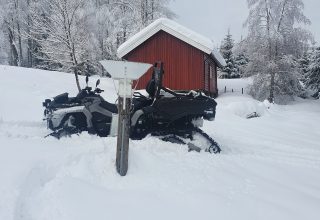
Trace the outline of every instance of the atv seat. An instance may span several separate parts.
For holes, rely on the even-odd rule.
[[[113,113],[118,113],[118,109],[116,105],[114,104],[109,103],[106,101],[101,101],[100,106],[109,111]]]
[[[59,104],[68,102],[68,93],[64,93],[62,94],[61,94],[53,98],[55,102],[55,103],[59,103]]]

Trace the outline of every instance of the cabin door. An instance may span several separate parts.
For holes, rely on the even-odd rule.
[[[214,89],[215,91],[215,76],[214,67],[211,65],[209,65],[209,91],[211,94],[215,92]]]
[[[209,65],[208,61],[205,61],[205,65],[204,78],[204,87],[205,91],[208,91],[209,93],[210,81],[209,69]]]

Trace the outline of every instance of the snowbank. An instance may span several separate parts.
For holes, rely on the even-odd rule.
[[[267,111],[268,107],[263,103],[257,101],[251,100],[249,101],[241,101],[230,103],[230,104],[226,106],[226,109],[230,111],[236,115],[241,116],[239,117],[247,118],[247,116],[253,113],[257,113],[259,116],[263,116]]]
[[[51,138],[43,138],[48,132],[45,123],[41,121],[43,109],[41,105],[43,99],[67,91],[75,94],[76,88],[72,74],[0,66],[0,111],[3,119],[0,124],[0,219],[11,220],[45,220],[54,219],[65,220],[98,219],[203,219],[257,220],[283,219],[298,220],[302,219],[317,220],[320,215],[319,205],[320,201],[320,131],[318,126],[320,119],[320,101],[301,100],[285,106],[272,105],[262,117],[251,120],[243,119],[242,115],[249,111],[258,110],[263,107],[263,103],[256,102],[248,96],[235,93],[222,94],[218,99],[217,116],[215,122],[205,122],[203,129],[221,145],[222,151],[221,155],[211,155],[205,152],[200,153],[188,152],[186,147],[161,141],[152,136],[140,141],[131,141],[130,146],[128,175],[122,178],[115,171],[115,154],[116,138],[100,138],[86,134],[58,140]],[[103,78],[101,87],[107,91],[103,95],[110,101],[114,101],[116,95],[113,80]]]

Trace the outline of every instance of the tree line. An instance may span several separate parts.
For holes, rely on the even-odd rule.
[[[176,15],[167,7],[171,0],[0,0],[0,23],[1,27],[0,36],[0,62],[16,66],[30,67],[80,73],[84,72],[88,73],[97,71],[97,61],[104,59],[117,59],[116,54],[116,50],[128,37],[149,24],[156,19],[160,17],[167,17],[171,18]]]
[[[158,18],[163,17],[172,18],[176,16],[168,7],[170,0],[0,0],[0,63],[4,64],[69,72],[73,72],[77,80],[78,74],[92,74],[101,73],[102,69],[98,64],[98,60],[109,59],[117,59],[116,52],[117,48],[132,35]],[[313,97],[319,97],[320,67],[319,48],[312,47],[313,38],[311,33],[304,28],[311,21],[303,14],[304,7],[303,0],[247,0],[249,14],[244,24],[249,33],[240,42],[235,43],[229,30],[221,45],[220,51],[228,64],[221,70],[223,78],[235,78],[243,76],[252,76],[253,84],[250,89],[250,94],[260,100],[267,99],[271,102],[284,102],[296,96],[307,97],[307,89],[314,91]]]
[[[227,66],[223,68],[221,76],[225,78],[233,78],[243,76],[249,76],[253,77],[253,84],[250,89],[250,94],[254,97],[260,100],[268,99],[271,102],[283,103],[291,99],[296,96],[307,97],[307,89],[311,89],[315,92],[314,97],[319,97],[320,79],[320,71],[319,48],[314,48],[313,43],[314,42],[312,34],[303,27],[311,23],[309,19],[303,14],[304,4],[302,0],[246,0],[250,11],[244,25],[248,30],[248,35],[235,45],[230,33],[227,34],[221,45],[220,51],[226,60]],[[303,56],[305,60],[302,62]]]

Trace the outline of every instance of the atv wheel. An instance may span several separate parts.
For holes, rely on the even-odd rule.
[[[147,120],[145,116],[146,115],[141,115],[137,121],[136,125],[133,127],[132,128],[131,135],[129,136],[133,139],[140,140],[146,137],[149,132],[150,134],[150,130],[148,128],[147,124]]]

